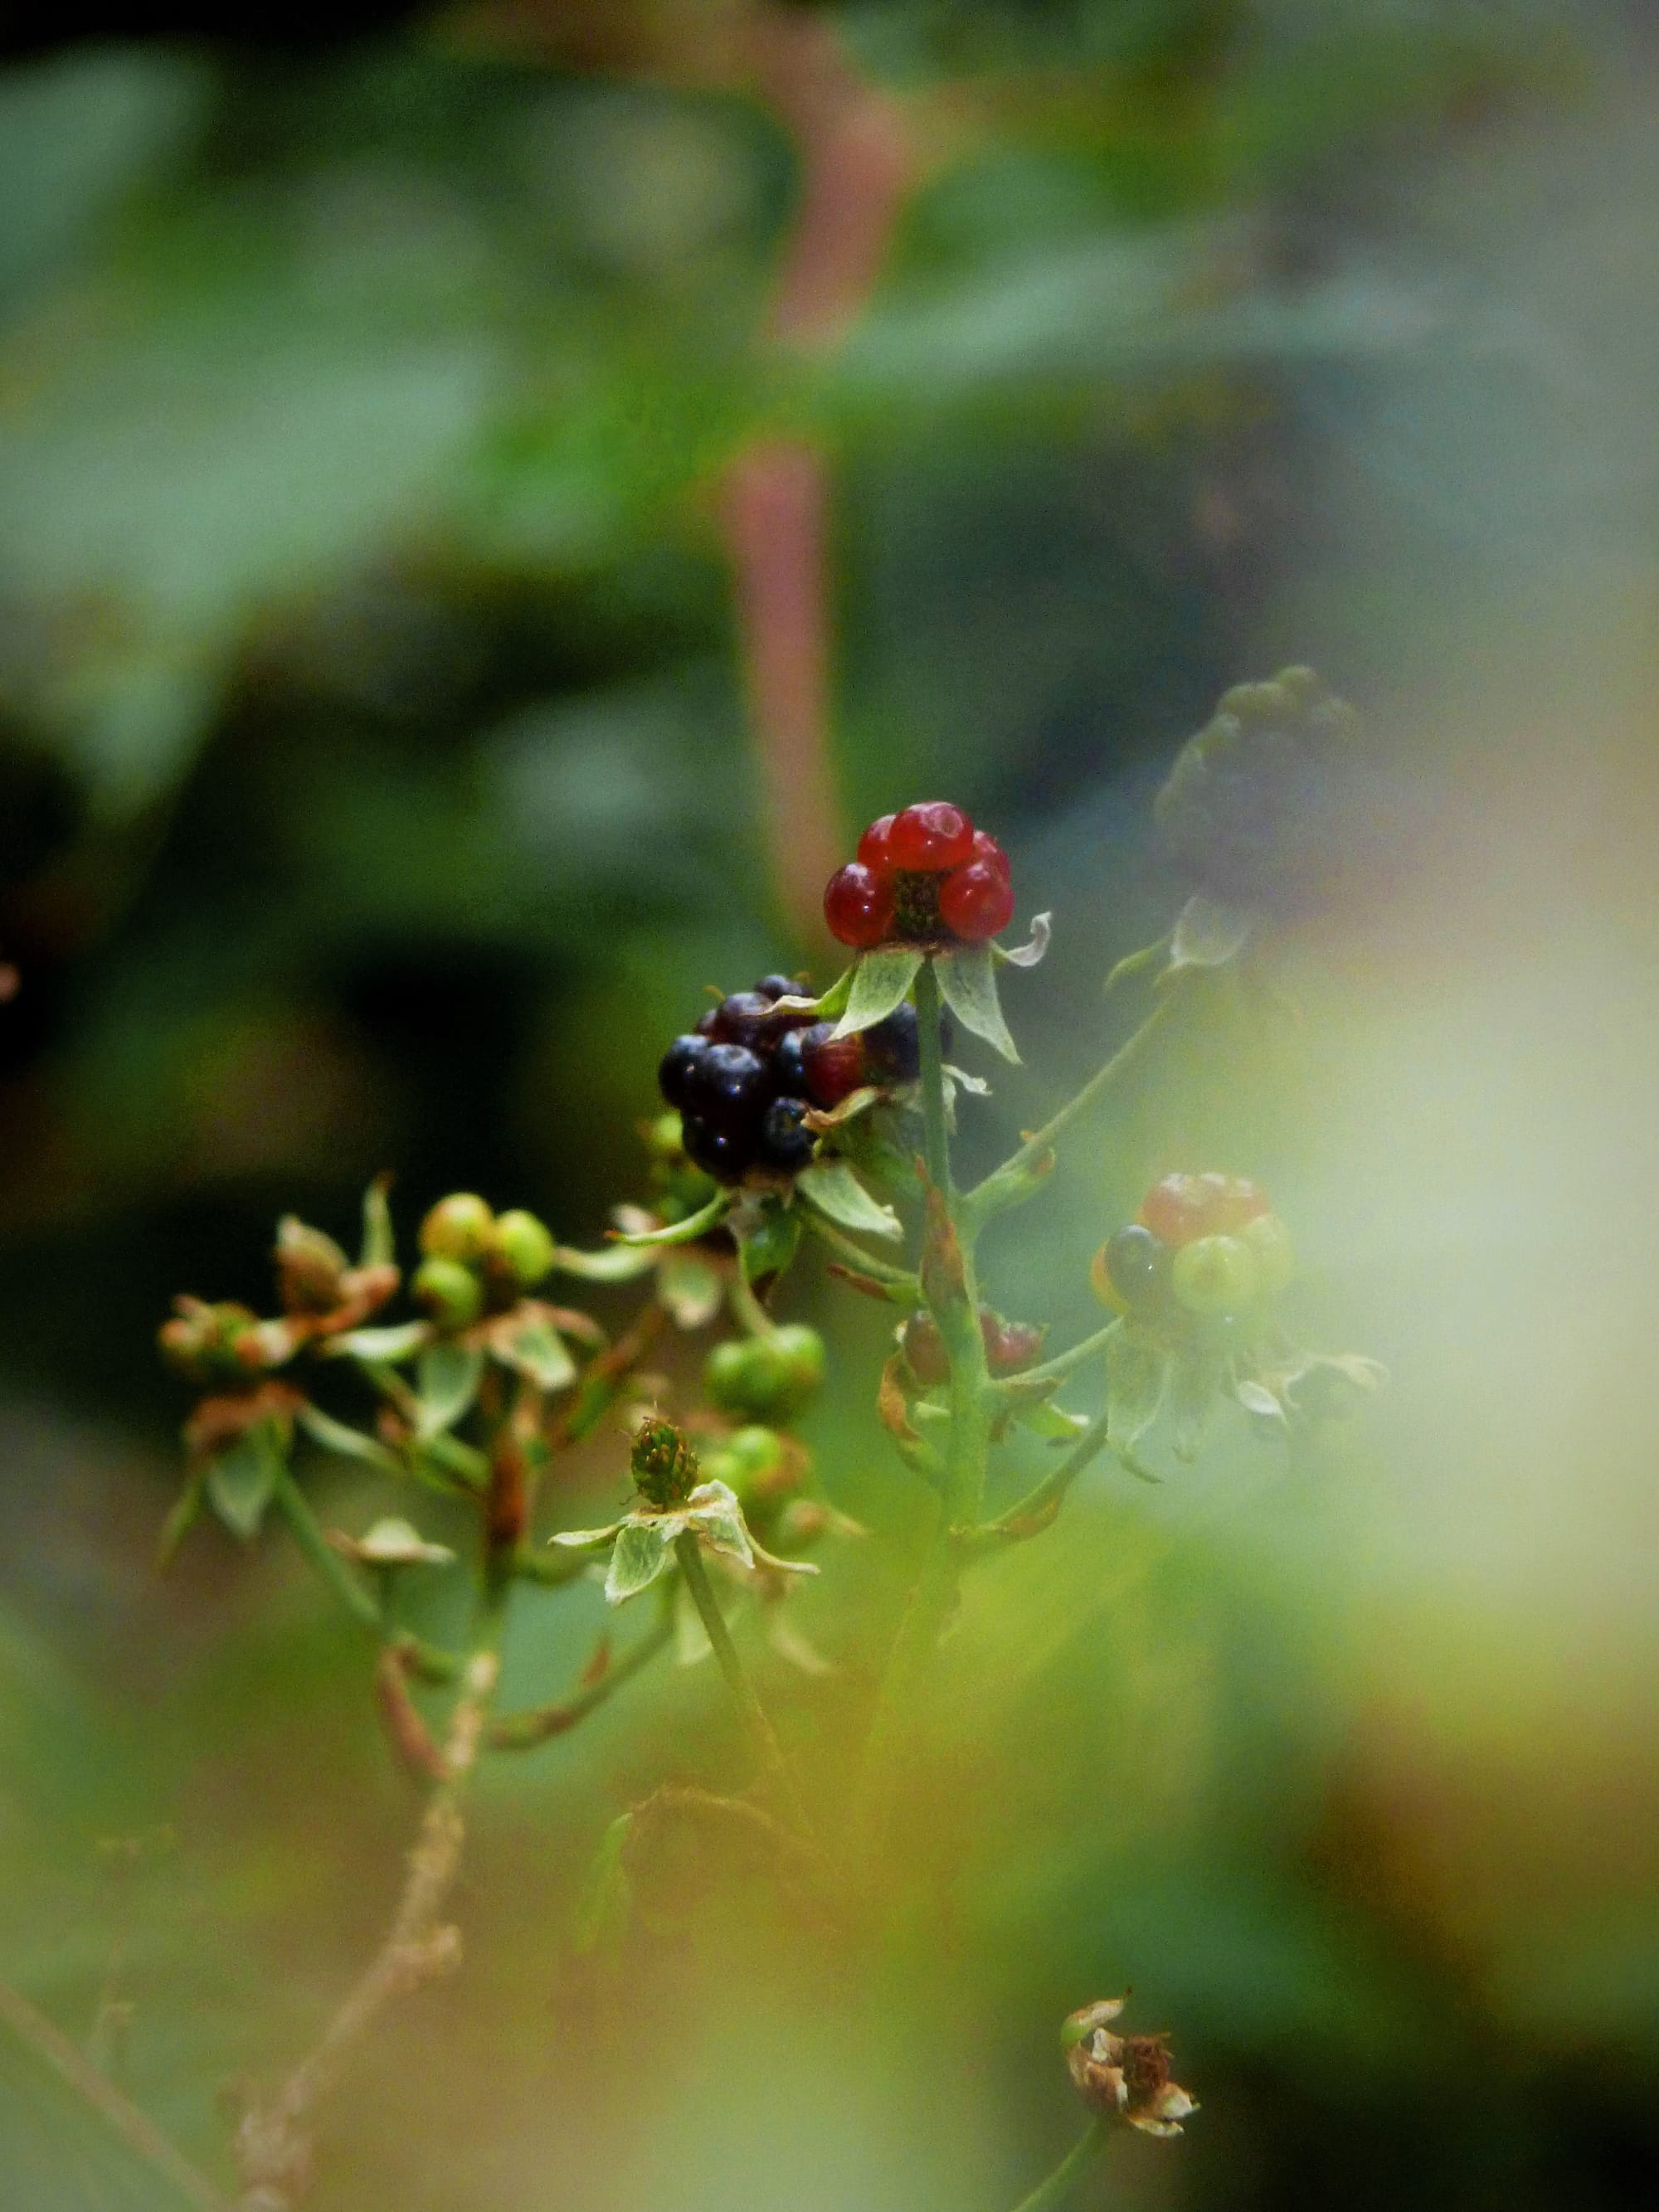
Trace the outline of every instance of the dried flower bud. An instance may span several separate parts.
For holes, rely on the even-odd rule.
[[[1168,2136],[1182,2132],[1181,2122],[1199,2108],[1188,2092],[1172,2080],[1167,2037],[1163,2033],[1121,2037],[1109,2027],[1123,2009],[1127,1997],[1098,2002],[1071,2014],[1062,2027],[1061,2039],[1073,2082],[1091,2111],[1153,2136]]]
[[[295,1215],[287,1215],[279,1222],[275,1254],[282,1304],[286,1313],[328,1314],[340,1306],[345,1296],[344,1279],[350,1265],[340,1246],[324,1232],[302,1223]]]
[[[670,1422],[648,1417],[635,1432],[630,1464],[636,1487],[652,1505],[665,1511],[685,1503],[698,1482],[699,1465],[697,1453],[681,1431]]]
[[[174,1301],[176,1314],[158,1333],[158,1344],[167,1364],[189,1381],[203,1385],[248,1382],[265,1362],[255,1353],[253,1358],[242,1357],[237,1346],[260,1326],[251,1310],[234,1303],[210,1304],[182,1295]]]

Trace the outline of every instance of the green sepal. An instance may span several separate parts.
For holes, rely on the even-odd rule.
[[[375,1437],[333,1418],[307,1401],[296,1410],[295,1419],[301,1429],[323,1449],[340,1455],[357,1459],[388,1473],[402,1473],[402,1466],[396,1455]]]
[[[896,1212],[874,1197],[864,1186],[846,1160],[837,1158],[813,1162],[796,1177],[797,1194],[830,1220],[849,1231],[892,1240],[902,1238],[902,1227]]]
[[[1112,1337],[1107,1346],[1108,1443],[1114,1450],[1126,1455],[1158,1417],[1168,1380],[1170,1360],[1164,1350],[1121,1331]]]
[[[704,1326],[717,1316],[723,1300],[724,1286],[719,1272],[703,1257],[690,1251],[669,1251],[657,1262],[657,1297],[678,1328],[689,1330]]]
[[[848,1000],[834,1033],[837,1039],[866,1030],[888,1017],[904,1002],[927,956],[920,947],[902,944],[881,946],[862,955],[852,969]]]
[[[168,1511],[157,1542],[156,1564],[158,1571],[165,1570],[173,1559],[185,1534],[198,1519],[203,1509],[206,1475],[204,1468],[191,1477]]]
[[[1119,959],[1109,973],[1103,987],[1103,996],[1109,996],[1121,984],[1138,975],[1166,964],[1173,939],[1166,936]]]
[[[738,1240],[744,1280],[750,1285],[765,1282],[786,1271],[794,1258],[803,1231],[798,1213],[774,1202],[764,1206],[752,1231]]]
[[[844,1011],[848,1000],[857,963],[842,971],[826,990],[816,998],[788,994],[775,1002],[782,1012],[811,1014],[814,1019],[832,1020]]]
[[[1091,1425],[1087,1416],[1066,1413],[1046,1399],[1016,1402],[1012,1407],[1013,1418],[1020,1425],[1037,1436],[1055,1442],[1073,1442]]]
[[[213,1459],[206,1474],[205,1495],[222,1522],[246,1543],[256,1536],[285,1465],[285,1457],[273,1425],[266,1421],[256,1424]]]
[[[1018,1065],[1020,1056],[1005,1022],[1000,1005],[994,956],[989,942],[965,946],[935,956],[933,965],[943,1001],[969,1030],[984,1039],[1009,1062]]]
[[[453,1428],[471,1407],[477,1394],[483,1370],[483,1351],[452,1342],[438,1342],[422,1352],[416,1371],[418,1403],[415,1434],[422,1443]]]
[[[635,1814],[630,1810],[619,1814],[605,1827],[586,1874],[576,1911],[573,1947],[578,1955],[613,1954],[620,1947],[633,1911],[633,1890],[626,1863],[626,1852],[634,1824]]]
[[[1165,977],[1172,977],[1183,969],[1221,967],[1237,957],[1247,942],[1255,919],[1251,909],[1212,899],[1200,892],[1190,896],[1176,922]]]
[[[619,1605],[653,1585],[672,1565],[674,1539],[684,1525],[679,1516],[672,1515],[649,1520],[632,1518],[624,1521],[617,1533],[605,1585],[605,1596],[609,1604]]]
[[[555,1271],[587,1280],[605,1283],[620,1283],[633,1280],[649,1272],[654,1262],[650,1253],[616,1244],[597,1252],[587,1252],[572,1248],[558,1247],[555,1262]]]
[[[1182,1351],[1171,1361],[1166,1395],[1166,1409],[1174,1424],[1173,1449],[1179,1458],[1188,1462],[1195,1456],[1204,1427],[1218,1399],[1227,1376],[1224,1359],[1212,1351],[1198,1346]]]
[[[560,1334],[543,1312],[532,1308],[505,1316],[492,1328],[489,1347],[498,1361],[549,1395],[567,1389],[577,1379],[576,1364]]]
[[[702,1207],[682,1221],[651,1231],[634,1232],[611,1231],[611,1239],[614,1245],[627,1249],[654,1248],[695,1242],[720,1222],[734,1202],[734,1193],[721,1187]]]
[[[430,1342],[433,1334],[431,1325],[423,1320],[388,1326],[357,1329],[326,1340],[321,1348],[331,1356],[348,1357],[364,1361],[397,1361],[407,1358]]]
[[[738,1559],[745,1565],[752,1565],[754,1555],[740,1503],[728,1486],[715,1480],[702,1485],[698,1494],[706,1499],[685,1516],[699,1538],[716,1551]]]
[[[620,1521],[599,1528],[559,1531],[547,1540],[554,1547],[574,1552],[596,1553],[610,1547],[617,1540],[623,1525]]]
[[[457,1489],[482,1494],[489,1486],[490,1471],[488,1458],[482,1451],[441,1431],[411,1446],[410,1461],[414,1471],[430,1484],[453,1496]]]
[[[366,1191],[363,1202],[363,1230],[359,1265],[363,1267],[395,1264],[395,1237],[388,1201],[390,1176],[376,1176]]]

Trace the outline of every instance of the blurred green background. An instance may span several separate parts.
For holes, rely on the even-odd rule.
[[[1053,2036],[1064,2010],[1130,1983],[1205,2108],[1179,2145],[1127,2142],[1088,2202],[1158,2208],[1638,2208],[1659,2203],[1659,1770],[1655,1589],[1653,736],[1659,43],[1650,9],[1561,0],[894,0],[804,8],[712,0],[506,0],[446,12],[313,10],[257,46],[212,11],[23,9],[0,39],[0,957],[18,972],[0,1042],[0,1972],[78,2038],[121,1947],[131,2094],[227,2181],[220,2089],[293,2057],[379,1934],[415,1811],[378,1738],[360,1652],[274,1539],[251,1554],[204,1529],[165,1582],[151,1565],[184,1407],[153,1353],[173,1291],[265,1302],[271,1224],[289,1207],[345,1237],[365,1182],[390,1165],[402,1223],[455,1184],[536,1207],[580,1243],[640,1184],[654,1059],[708,984],[826,957],[800,883],[878,810],[945,791],[996,830],[1057,946],[1008,996],[1026,1055],[964,1135],[986,1162],[1121,1033],[1098,981],[1182,896],[1147,833],[1150,793],[1225,683],[1310,659],[1384,734],[1404,843],[1388,880],[1296,951],[1294,1031],[1222,1026],[1182,1048],[994,1248],[1000,1305],[1084,1328],[1087,1253],[1166,1166],[1226,1164],[1267,1180],[1306,1255],[1305,1334],[1389,1363],[1389,1397],[1296,1469],[1230,1431],[1156,1493],[1097,1474],[1057,1534],[982,1574],[942,1659],[893,1872],[897,1932],[855,1968],[730,1868],[677,1867],[612,1978],[572,1960],[574,1896],[603,1823],[661,1775],[740,1781],[744,1759],[708,1670],[662,1673],[573,1738],[488,1776],[461,1899],[467,1971],[404,2008],[330,2113],[319,2212],[1006,2208],[1076,2131]],[[817,454],[826,493],[832,734],[793,811],[767,803],[787,747],[759,710],[723,484],[780,439]],[[834,1334],[837,1382],[807,1427],[830,1493],[884,1532],[914,1508],[871,1410],[883,1318],[808,1274],[787,1302]],[[9,2047],[0,2056],[0,2203],[32,2212],[149,2202]],[[861,1692],[854,1632],[891,1595],[866,1558],[827,1571],[806,1617],[843,1671],[819,1686],[762,1662],[788,1725],[833,1763]],[[599,1612],[591,1592],[526,1612],[507,1656],[512,1700],[549,1695],[581,1664]],[[376,1501],[319,1467],[328,1516],[358,1527]],[[124,1886],[100,1842],[155,1840]],[[603,1450],[570,1516],[616,1495]]]

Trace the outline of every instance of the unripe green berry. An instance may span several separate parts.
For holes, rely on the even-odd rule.
[[[771,1424],[787,1421],[801,1409],[823,1382],[825,1348],[817,1331],[804,1324],[791,1324],[756,1338],[718,1345],[711,1353],[705,1369],[705,1390],[711,1402],[727,1413],[752,1423]]]
[[[1238,1240],[1248,1247],[1255,1257],[1258,1271],[1259,1294],[1265,1297],[1275,1296],[1291,1282],[1296,1272],[1296,1257],[1289,1231],[1280,1217],[1267,1212],[1247,1224],[1237,1232]]]
[[[773,1428],[757,1425],[748,1425],[735,1430],[726,1441],[725,1449],[737,1471],[747,1480],[767,1474],[778,1466],[783,1456],[783,1442]]]
[[[1250,1247],[1237,1236],[1214,1236],[1199,1238],[1176,1250],[1171,1263],[1171,1287],[1176,1301],[1188,1310],[1204,1316],[1232,1313],[1249,1304],[1257,1295],[1261,1279],[1257,1261]]]
[[[457,1192],[440,1200],[425,1217],[419,1232],[420,1249],[426,1255],[465,1263],[476,1262],[485,1256],[494,1224],[493,1211],[481,1195]]]
[[[489,1237],[490,1256],[505,1266],[520,1288],[529,1289],[550,1273],[557,1250],[553,1235],[538,1218],[525,1209],[513,1209],[497,1217]]]
[[[483,1308],[483,1289],[476,1273],[457,1261],[445,1256],[431,1256],[421,1262],[410,1283],[411,1297],[441,1330],[452,1334],[466,1328],[479,1318]]]

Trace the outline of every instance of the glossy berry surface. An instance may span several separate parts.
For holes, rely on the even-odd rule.
[[[1013,914],[1014,896],[1008,876],[987,862],[975,860],[957,867],[945,877],[938,896],[940,920],[955,936],[971,943],[994,937],[1006,927]]]
[[[972,859],[974,827],[967,815],[949,802],[922,802],[906,807],[894,817],[884,839],[887,865],[896,871],[941,873]]]
[[[891,872],[894,864],[888,849],[888,840],[896,816],[890,813],[881,816],[870,824],[860,839],[855,855],[856,860],[879,876]]]
[[[805,1102],[798,1097],[780,1097],[767,1108],[760,1129],[760,1164],[786,1173],[795,1173],[811,1161],[816,1146],[812,1133],[805,1126]]]
[[[1138,1211],[1138,1221],[1168,1245],[1178,1248],[1206,1233],[1206,1198],[1197,1176],[1175,1173],[1162,1179],[1147,1192]]]
[[[1006,853],[989,834],[981,830],[975,830],[973,839],[971,856],[972,862],[989,866],[1006,878],[1012,873]]]
[[[1154,1306],[1162,1299],[1168,1286],[1171,1249],[1143,1224],[1133,1224],[1120,1231],[1101,1248],[1091,1274],[1093,1285],[1102,1302],[1121,1311]]]
[[[824,895],[823,909],[830,932],[841,942],[856,949],[867,949],[881,943],[887,936],[892,916],[893,900],[889,883],[866,866],[856,861],[841,868],[830,880]]]
[[[749,1130],[721,1127],[695,1114],[687,1113],[683,1119],[683,1144],[689,1160],[720,1182],[738,1181],[752,1163],[754,1152],[752,1134]]]
[[[767,1066],[761,1056],[743,1044],[714,1042],[708,1044],[694,1066],[688,1079],[688,1104],[695,1114],[725,1123],[757,1121],[769,1094]]]
[[[755,992],[770,1000],[775,1000],[784,996],[799,994],[799,987],[795,980],[781,974],[773,973],[760,978],[753,987]]]
[[[1032,1323],[1004,1322],[982,1309],[981,1324],[988,1364],[993,1375],[1017,1374],[1036,1364],[1041,1353],[1044,1333],[1042,1328]]]
[[[1258,1267],[1260,1293],[1264,1297],[1273,1297],[1286,1287],[1297,1271],[1295,1255],[1288,1228],[1277,1214],[1268,1212],[1255,1215],[1237,1231],[1238,1240],[1252,1252]]]
[[[824,1111],[833,1108],[864,1085],[867,1079],[865,1036],[857,1034],[843,1038],[836,1038],[833,1025],[825,1022],[802,1032],[801,1049],[805,1092],[813,1104]]]
[[[695,1034],[684,1034],[676,1038],[659,1062],[658,1080],[661,1095],[670,1106],[683,1107],[688,1103],[691,1075],[707,1048],[707,1039]]]
[[[879,1080],[894,1083],[913,1081],[920,1075],[921,1060],[918,1018],[915,1006],[905,1002],[865,1033],[866,1060]]]

